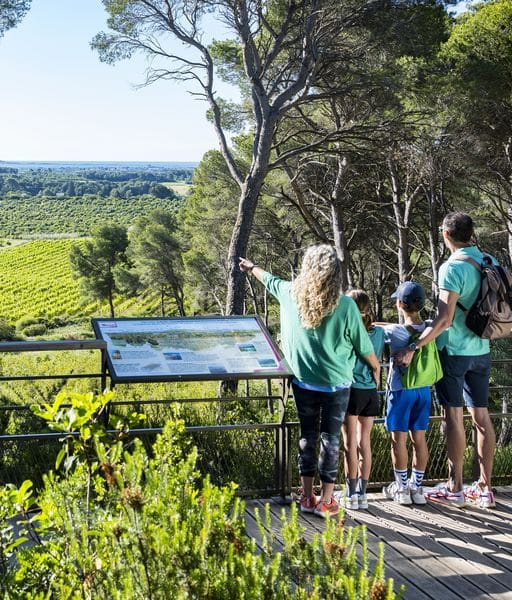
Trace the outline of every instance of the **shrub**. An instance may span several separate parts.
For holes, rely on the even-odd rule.
[[[151,458],[139,440],[129,441],[126,424],[120,423],[120,434],[112,440],[102,425],[101,414],[110,399],[99,396],[73,394],[69,399],[61,395],[52,406],[48,404],[35,409],[53,428],[70,433],[75,428],[79,436],[66,435],[62,458],[66,469],[62,475],[51,472],[45,476],[43,488],[34,500],[29,481],[17,489],[10,485],[0,489],[0,517],[20,511],[27,515],[34,503],[39,511],[25,527],[33,526],[37,544],[18,546],[10,527],[0,529],[0,582],[7,598],[79,598],[184,599],[194,598],[223,599],[351,598],[394,599],[392,581],[384,579],[382,554],[373,573],[369,571],[364,529],[344,528],[342,521],[328,519],[324,533],[306,542],[294,506],[289,521],[283,516],[283,550],[278,552],[270,530],[270,514],[256,515],[260,525],[262,551],[258,551],[255,540],[245,535],[244,502],[235,495],[235,484],[216,488],[208,479],[200,480],[196,467],[197,452],[186,440],[182,423],[169,423],[155,443]],[[12,561],[16,552],[17,566]]]
[[[35,323],[37,324],[30,325],[26,327],[22,330],[22,334],[27,337],[31,337],[43,335],[47,332],[47,326],[43,323]]]
[[[16,322],[16,329],[20,331],[31,325],[39,324],[40,322],[39,318],[34,317],[30,316],[26,316],[21,318]]]
[[[11,325],[4,319],[0,319],[0,341],[12,341],[16,339],[16,331],[15,327]]]

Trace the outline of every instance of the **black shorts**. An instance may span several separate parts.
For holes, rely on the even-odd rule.
[[[350,395],[347,410],[347,414],[351,415],[367,417],[376,417],[380,416],[380,400],[376,388],[366,389],[356,388],[352,387],[350,390]]]

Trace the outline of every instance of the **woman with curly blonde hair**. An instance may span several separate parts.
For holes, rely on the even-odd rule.
[[[324,517],[337,514],[340,509],[333,493],[338,473],[341,427],[345,416],[356,357],[361,356],[369,364],[377,382],[380,374],[380,366],[356,303],[341,293],[341,265],[335,249],[328,245],[318,245],[306,249],[299,275],[294,282],[285,281],[260,268],[248,259],[240,258],[240,269],[255,276],[280,303],[281,336],[283,352],[294,374],[292,386],[300,423],[299,468],[303,490],[299,505],[301,511]],[[314,480],[317,470],[321,484],[321,496],[314,495]],[[320,452],[316,450],[320,441]]]
[[[317,245],[309,248],[304,256],[300,273],[292,284],[292,293],[295,299],[303,327],[313,329],[320,325],[325,316],[331,314],[339,303],[341,287],[341,265],[338,257],[333,247],[326,245]]]

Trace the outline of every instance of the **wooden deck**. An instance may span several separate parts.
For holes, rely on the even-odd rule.
[[[370,554],[375,557],[378,543],[383,541],[385,545],[385,576],[394,578],[396,590],[403,584],[405,588],[404,598],[414,600],[434,600],[487,599],[512,600],[512,487],[499,487],[496,496],[496,508],[486,510],[473,507],[460,509],[431,504],[424,507],[401,506],[391,501],[382,499],[381,494],[369,494],[369,510],[347,511],[345,515],[345,526],[366,524]],[[269,500],[251,500],[246,502],[247,534],[259,539],[252,508],[257,505],[262,510],[266,502],[270,503],[275,528],[278,533],[281,511],[290,509]],[[313,515],[299,514],[300,522],[306,529],[305,538],[311,537],[323,529],[325,521]]]

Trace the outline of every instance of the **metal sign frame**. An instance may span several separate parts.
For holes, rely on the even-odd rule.
[[[96,337],[107,343],[106,362],[109,375],[113,383],[180,381],[231,380],[284,378],[293,375],[281,352],[274,342],[260,317],[252,316],[147,317],[141,318],[93,318],[92,324]],[[201,342],[207,346],[194,352],[194,346],[201,346]],[[238,359],[243,368],[235,368]],[[142,363],[143,357],[152,362]],[[123,357],[123,353],[132,359]]]

